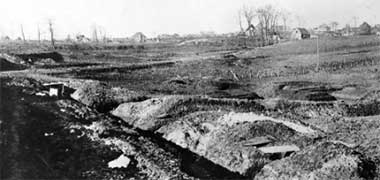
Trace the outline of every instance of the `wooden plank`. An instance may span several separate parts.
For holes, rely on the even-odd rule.
[[[270,143],[274,141],[273,140],[265,136],[260,136],[262,137],[256,137],[252,139],[250,139],[243,143],[245,144],[242,145],[247,146],[262,146]]]
[[[298,146],[294,145],[282,145],[284,146],[279,146],[263,147],[262,147],[258,149],[264,153],[271,154],[278,153],[295,152],[300,150]]]

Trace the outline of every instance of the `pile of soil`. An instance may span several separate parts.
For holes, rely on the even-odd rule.
[[[217,91],[208,93],[209,96],[215,98],[221,98],[238,99],[245,99],[250,100],[265,99],[254,92],[252,92],[241,90],[226,90],[224,91]]]
[[[44,52],[42,53],[21,54],[8,54],[4,53],[0,54],[0,61],[1,65],[0,69],[1,71],[10,70],[16,70],[25,69],[29,66],[36,65],[50,65],[64,62],[64,59],[62,55],[57,52]]]
[[[261,116],[251,113],[228,113],[234,108],[228,107],[224,112],[222,106],[215,105],[207,106],[202,104],[199,98],[179,96],[166,96],[166,97],[150,99],[144,102],[128,103],[122,104],[111,113],[116,116],[119,117],[129,124],[137,128],[154,133],[159,134],[165,139],[208,159],[232,172],[237,172],[244,176],[250,176],[256,173],[264,165],[282,156],[261,153],[256,146],[244,146],[251,139],[267,136],[274,140],[266,146],[294,144],[301,148],[314,141],[312,140],[320,135],[310,128],[299,123],[282,120],[277,120],[269,117]],[[221,104],[223,100],[215,100]]]
[[[147,98],[146,96],[136,92],[121,88],[113,88],[105,84],[106,83],[101,83],[97,81],[92,81],[87,83],[84,83],[70,96],[74,99],[84,104],[101,112],[107,112],[118,106],[119,104],[127,102],[132,102],[146,100]]]
[[[10,79],[1,79],[1,105],[0,122],[3,130],[0,137],[4,141],[0,141],[1,148],[0,179],[116,179],[193,179],[200,178],[204,179],[223,178],[240,179],[239,175],[234,174],[220,167],[197,155],[159,138],[152,134],[145,132],[140,132],[127,126],[118,119],[107,115],[99,113],[80,103],[70,99],[60,100],[53,98],[36,96],[32,94],[25,93],[25,89],[40,85],[28,80],[19,80],[15,83]],[[109,163],[122,156],[130,160],[128,164],[121,168],[112,168]]]
[[[32,64],[45,62],[52,63],[60,63],[64,62],[64,58],[63,57],[60,53],[56,52],[42,52],[40,53],[20,54],[17,54],[13,55],[24,60]],[[38,62],[41,61],[43,62]]]
[[[255,178],[256,180],[263,179],[317,179],[315,180],[324,179],[373,179],[377,176],[375,163],[367,158],[362,154],[349,147],[343,143],[337,142],[324,142],[313,146],[311,146],[287,158],[273,162],[265,166]]]
[[[214,86],[217,90],[221,90],[236,89],[242,86],[238,83],[230,79],[229,79],[218,78],[210,82],[212,86]]]
[[[339,90],[339,88],[335,88],[328,85],[329,84],[304,81],[291,81],[289,82],[280,82],[275,84],[274,88],[275,88],[274,92],[276,97],[279,97],[284,99],[293,100],[318,101],[336,101],[337,99],[329,93]]]

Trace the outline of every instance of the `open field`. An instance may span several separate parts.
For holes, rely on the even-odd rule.
[[[35,44],[1,44],[1,77],[0,153],[2,157],[1,170],[1,179],[13,178],[54,179],[271,179],[380,179],[380,40],[378,36],[357,36],[351,37],[313,39],[280,43],[272,46],[242,49],[224,44],[179,46],[173,43],[141,44],[124,45],[118,44],[58,44],[56,51],[64,60],[59,62],[55,57],[40,58],[42,53],[54,51],[48,47]],[[43,83],[62,83],[66,90],[57,97],[49,97],[49,87]],[[123,155],[129,160],[125,167],[110,168],[108,163]],[[32,57],[31,53],[41,54]]]

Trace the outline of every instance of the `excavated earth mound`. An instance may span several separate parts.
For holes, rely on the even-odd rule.
[[[281,160],[275,161],[265,166],[255,178],[256,179],[280,180],[295,179],[305,180],[312,179],[316,180],[329,179],[373,179],[376,175],[376,166],[374,162],[368,159],[362,154],[357,152],[352,148],[340,142],[324,142],[314,146],[309,147]]]
[[[64,57],[60,54],[57,52],[43,52],[39,53],[21,54],[10,54],[4,53],[0,54],[0,58],[1,58],[5,59],[11,63],[21,66],[28,67],[26,66],[39,65],[49,65],[53,64],[62,63],[64,62]]]
[[[46,59],[51,59],[50,63],[60,63],[64,62],[64,59],[62,55],[57,52],[40,52],[42,53],[38,53],[22,54],[17,54],[13,55],[15,56],[29,62],[33,64],[37,63],[40,61],[46,61]]]
[[[139,101],[147,99],[146,96],[136,92],[127,90],[122,88],[111,88],[104,84],[97,81],[93,81],[84,83],[79,87],[77,89],[71,96],[74,99],[80,102],[101,112],[107,112],[122,103],[127,102]]]
[[[317,101],[337,101],[336,97],[332,96],[331,93],[335,91],[340,90],[340,88],[334,87],[328,84],[324,83],[304,81],[291,81],[287,82],[278,82],[268,87],[270,89],[265,89],[263,93],[267,95],[264,96],[275,98],[274,97],[290,100],[296,100]]]
[[[288,155],[308,145],[321,136],[320,132],[302,124],[296,121],[276,119],[250,112],[240,113],[234,113],[222,108],[217,109],[213,109],[205,107],[194,110],[188,109],[189,107],[179,105],[191,101],[196,106],[200,101],[201,97],[179,96],[163,96],[165,97],[151,99],[141,102],[122,104],[110,113],[121,118],[126,122],[135,127],[160,134],[163,138],[191,151],[210,160],[215,163],[220,165],[233,172],[237,172],[248,177],[253,177],[265,164]],[[259,112],[260,106],[256,105],[257,109],[254,111]],[[176,107],[176,111],[171,110]],[[206,98],[202,101],[208,101]]]

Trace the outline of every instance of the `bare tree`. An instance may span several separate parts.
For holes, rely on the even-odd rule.
[[[22,38],[24,43],[26,42],[24,31],[22,23],[20,26]]]
[[[104,43],[107,43],[108,39],[107,41],[107,34],[105,28],[101,27],[103,28],[99,28],[101,29],[101,36],[102,38]]]
[[[242,14],[242,10],[239,10],[238,13],[238,18],[239,22],[240,32],[243,32],[244,30],[242,23],[242,16],[241,18]]]
[[[242,10],[241,11],[242,14],[247,24],[247,29],[245,30],[249,32],[249,36],[252,37],[255,35],[255,28],[253,24],[252,23],[253,19],[255,18],[257,14],[256,15],[256,11],[254,7],[243,6]],[[241,27],[242,29],[242,26]]]
[[[55,49],[55,43],[54,34],[53,21],[50,19],[48,19],[49,30],[50,34],[51,44],[54,49]]]
[[[246,6],[244,6],[242,10],[243,15],[247,23],[247,27],[249,27],[251,24],[252,26],[252,22],[255,16],[256,16],[256,12],[255,8]]]
[[[98,41],[103,41],[103,43],[106,43],[107,41],[107,36],[105,28],[102,26],[97,26],[97,33]]]
[[[93,41],[97,43],[98,41],[98,33],[97,26],[95,25],[93,25],[92,30],[93,28],[92,39]]]
[[[295,15],[295,20],[296,18],[299,27],[301,27],[305,25],[305,20],[302,16],[298,15]]]
[[[41,33],[39,25],[37,25],[37,29],[38,41],[39,45],[41,42]]]
[[[289,11],[285,10],[281,10],[279,13],[281,19],[283,23],[284,29],[286,32],[287,30],[288,22],[291,15],[291,13]]]
[[[356,16],[354,16],[353,19],[354,23],[354,27],[358,27],[357,24],[359,18]]]
[[[279,15],[278,11],[272,6],[270,5],[268,5],[261,8],[257,9],[257,13],[260,25],[261,25],[261,29],[262,35],[263,40],[267,43],[269,42],[270,36],[271,34],[275,33],[275,28],[277,25],[277,23]]]
[[[337,25],[338,27],[339,23],[335,21],[334,21],[330,23],[330,25],[334,32],[335,31],[337,30]]]

